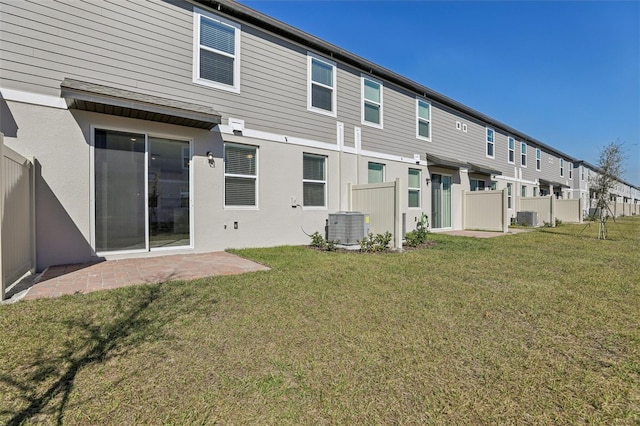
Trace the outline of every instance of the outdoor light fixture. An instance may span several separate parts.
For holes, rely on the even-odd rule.
[[[206,155],[207,155],[208,162],[210,167],[215,167],[214,155],[213,154],[211,151],[208,151]]]

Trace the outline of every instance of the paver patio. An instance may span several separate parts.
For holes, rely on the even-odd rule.
[[[176,255],[104,261],[95,263],[53,266],[44,271],[34,284],[27,291],[22,299],[33,299],[45,297],[57,297],[67,294],[84,293],[146,283],[157,283],[176,280],[188,280],[218,275],[230,275],[248,272],[270,270],[268,267],[226,252],[215,252],[211,253]]]

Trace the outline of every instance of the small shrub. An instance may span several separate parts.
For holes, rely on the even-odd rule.
[[[336,245],[339,244],[339,241],[326,240],[326,250],[329,251],[335,251],[336,249]]]
[[[412,247],[416,247],[426,242],[427,238],[428,230],[427,231],[428,223],[428,216],[423,213],[420,219],[416,225],[416,230],[408,232],[405,236],[405,241],[408,246]]]
[[[319,232],[315,232],[315,233],[311,235],[311,243],[310,245],[317,248],[324,249],[327,243],[324,238]]]
[[[392,238],[392,234],[388,231],[383,234],[378,234],[374,235],[371,232],[360,241],[359,240],[360,247],[361,252],[375,252],[382,251],[386,250]]]
[[[560,226],[562,223],[562,221],[560,219],[556,218],[555,217],[556,226]]]

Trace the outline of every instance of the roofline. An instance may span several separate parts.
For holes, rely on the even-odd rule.
[[[413,92],[461,112],[518,138],[523,142],[533,143],[551,153],[557,154],[567,160],[575,161],[575,158],[524,133],[440,93],[401,75],[292,26],[239,3],[234,0],[192,0],[198,3],[209,7],[215,10],[242,20],[273,33],[284,37],[332,58],[360,69],[374,76],[381,78]]]

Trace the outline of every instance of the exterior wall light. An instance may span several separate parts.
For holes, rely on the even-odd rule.
[[[207,155],[207,159],[210,167],[215,167],[214,155],[213,154],[211,151],[208,151],[206,155]]]

